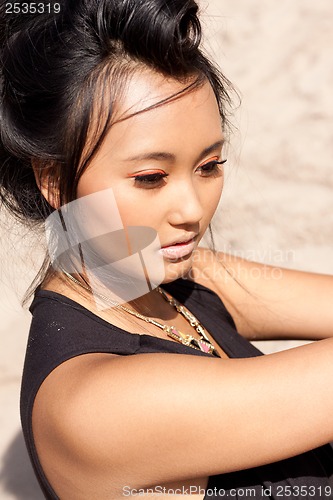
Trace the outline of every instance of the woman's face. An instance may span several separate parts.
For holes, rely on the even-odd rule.
[[[161,248],[159,254],[164,263],[165,283],[186,275],[190,270],[194,251],[207,228],[217,207],[223,187],[223,176],[222,167],[214,162],[221,161],[223,137],[219,112],[215,96],[208,82],[201,87],[158,107],[141,113],[113,125],[100,149],[80,179],[77,194],[79,198],[111,188],[113,193],[123,226],[138,226],[151,228],[157,232]],[[183,89],[184,85],[151,72],[136,74],[130,81],[116,118],[142,110],[167,98]]]

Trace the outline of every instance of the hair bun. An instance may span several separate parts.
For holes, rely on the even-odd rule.
[[[100,11],[97,19],[98,25],[98,31],[108,42],[112,39],[122,42],[125,51],[163,71],[179,71],[180,67],[184,68],[185,59],[190,64],[191,54],[197,50],[201,39],[201,27],[197,16],[198,6],[194,0],[157,0],[153,1],[141,0],[124,0],[114,2],[112,8],[104,1],[100,2]]]

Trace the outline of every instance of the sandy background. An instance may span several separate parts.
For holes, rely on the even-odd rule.
[[[237,128],[228,151],[227,183],[222,203],[214,224],[218,248],[236,253],[250,259],[283,266],[333,274],[332,238],[333,216],[333,120],[333,30],[333,3],[329,0],[265,0],[212,0],[203,2],[207,45],[227,76],[232,80],[242,94],[242,105],[232,121]],[[21,437],[18,406],[20,378],[30,317],[29,313],[21,309],[19,300],[33,275],[33,257],[38,261],[38,247],[25,231],[24,235],[2,214],[0,294],[0,342],[0,453],[1,461],[0,484],[0,499],[38,500],[42,498],[31,471]],[[286,347],[274,344],[264,349]]]

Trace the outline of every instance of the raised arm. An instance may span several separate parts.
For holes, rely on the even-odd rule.
[[[222,360],[175,354],[142,354],[133,356],[87,355],[68,361],[52,372],[39,391],[35,405],[33,423],[36,443],[44,470],[61,498],[94,498],[93,492],[99,492],[102,484],[105,498],[121,498],[123,485],[139,488],[242,469],[280,460],[314,448],[333,439],[333,340],[329,339],[290,350],[258,358]]]
[[[222,299],[232,315],[238,330],[242,335],[252,340],[271,339],[305,339],[313,340],[333,337],[333,276],[290,270],[248,261],[244,259],[219,252],[214,256],[211,250],[199,248],[193,269],[192,278],[214,290]]]

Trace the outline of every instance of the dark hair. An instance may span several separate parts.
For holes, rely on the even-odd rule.
[[[101,144],[112,122],[114,105],[119,97],[128,77],[140,68],[148,67],[166,76],[184,82],[188,91],[200,85],[208,79],[216,95],[223,124],[227,123],[227,106],[230,102],[228,91],[230,87],[228,80],[218,71],[200,49],[201,27],[197,16],[198,6],[194,0],[61,0],[56,3],[60,6],[59,12],[46,12],[42,14],[9,14],[5,12],[7,4],[1,0],[0,23],[0,72],[1,84],[0,125],[1,131],[0,154],[0,198],[3,204],[22,221],[41,224],[53,210],[38,188],[32,164],[41,169],[46,167],[50,181],[58,183],[60,204],[75,199],[78,180]],[[84,153],[97,91],[108,87],[112,89],[108,115],[94,135],[89,151]]]

